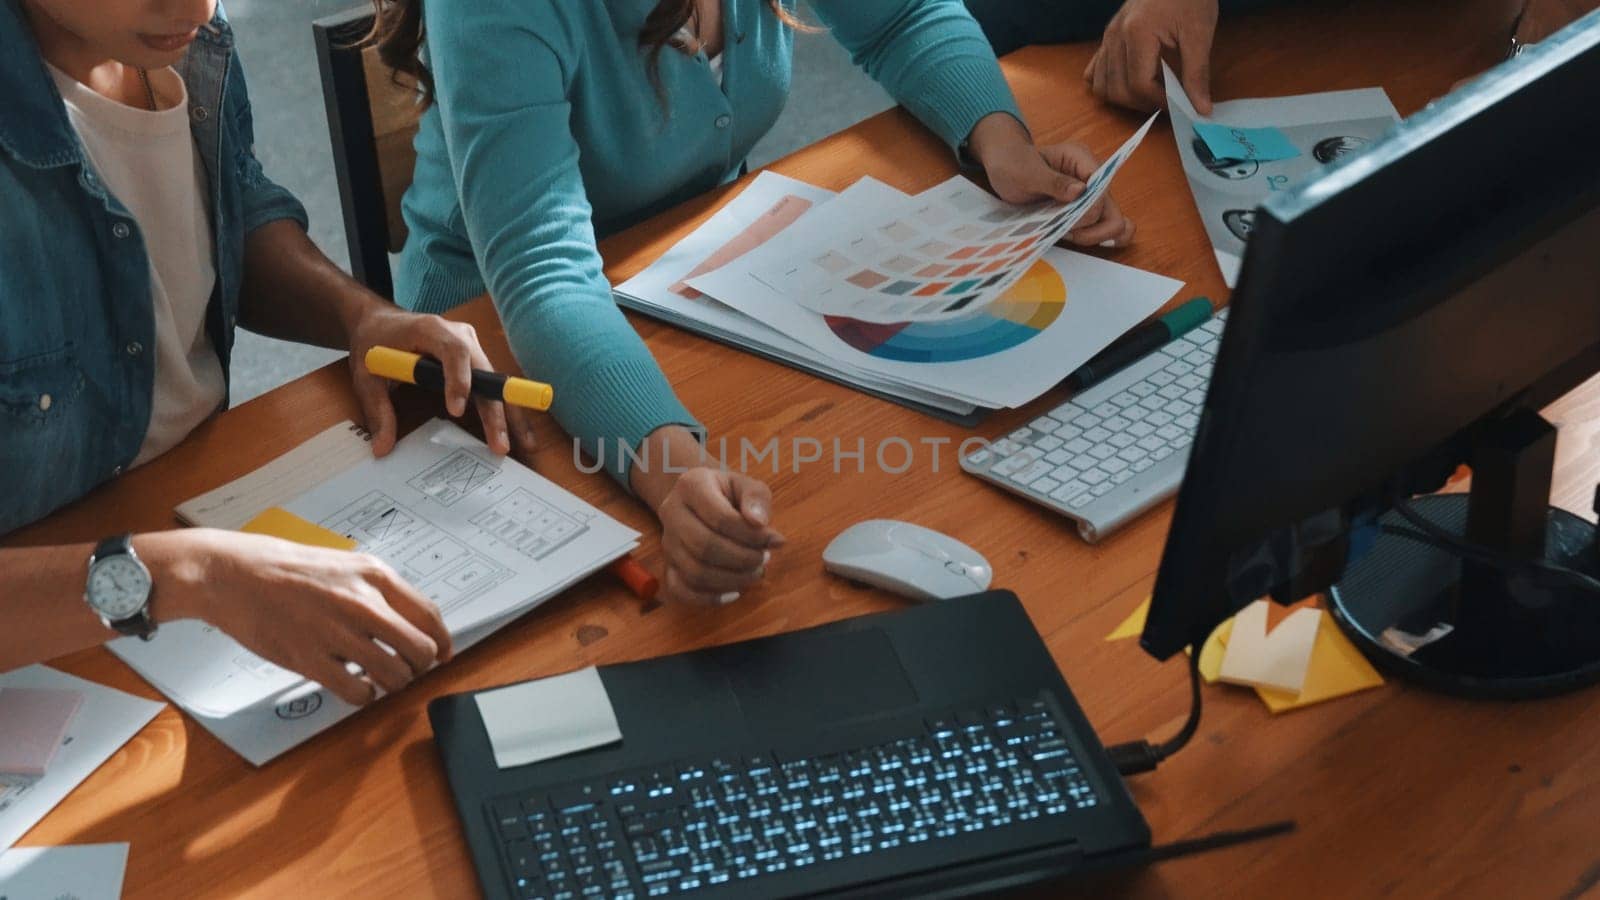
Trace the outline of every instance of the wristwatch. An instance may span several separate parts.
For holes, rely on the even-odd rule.
[[[89,560],[85,596],[85,601],[106,626],[124,635],[135,636],[148,642],[156,632],[157,626],[150,614],[150,604],[153,587],[150,572],[132,547],[130,534],[123,534],[102,540],[95,548]]]

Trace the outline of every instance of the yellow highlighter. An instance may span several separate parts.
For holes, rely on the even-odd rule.
[[[375,346],[366,353],[364,361],[369,372],[380,377],[442,391],[445,387],[445,377],[440,362],[414,353],[383,346]],[[553,401],[553,387],[548,384],[489,371],[473,369],[471,377],[471,392],[477,396],[535,410],[548,410]]]

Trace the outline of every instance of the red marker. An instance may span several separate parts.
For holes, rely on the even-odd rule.
[[[635,596],[644,601],[652,600],[659,589],[659,580],[641,564],[631,556],[624,556],[611,563],[610,571],[624,583]]]

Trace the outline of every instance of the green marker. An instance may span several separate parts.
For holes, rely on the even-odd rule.
[[[1076,392],[1099,382],[1143,357],[1205,323],[1213,314],[1211,302],[1207,297],[1195,297],[1169,312],[1126,333],[1064,379],[1063,383]]]

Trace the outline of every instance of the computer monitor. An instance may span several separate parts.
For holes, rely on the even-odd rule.
[[[1581,518],[1548,507],[1555,432],[1537,412],[1600,370],[1600,13],[1595,13],[1406,120],[1385,140],[1259,208],[1156,584],[1141,646],[1158,659],[1203,642],[1216,624],[1263,594],[1287,602],[1329,588],[1329,609],[1348,635],[1382,666],[1453,692],[1507,696],[1545,693],[1600,680],[1600,598],[1593,527]],[[1471,493],[1420,495],[1440,490],[1460,463],[1472,466]]]

